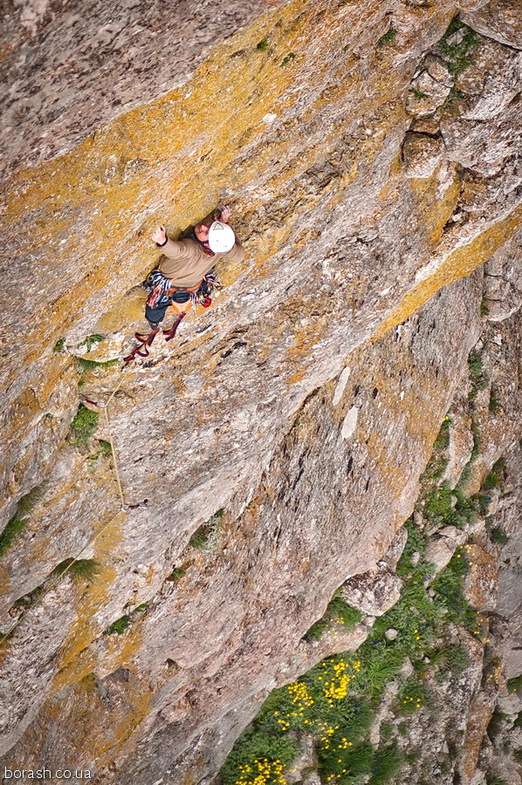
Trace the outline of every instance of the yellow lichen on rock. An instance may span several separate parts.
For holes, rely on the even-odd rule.
[[[416,276],[420,280],[406,295],[403,300],[381,324],[375,333],[374,338],[380,337],[391,328],[404,321],[440,290],[444,286],[468,275],[485,262],[505,243],[511,238],[520,224],[522,217],[522,207],[518,206],[511,213],[483,231],[475,234],[469,241],[453,250],[442,260],[438,259],[428,265],[425,272],[421,271]]]

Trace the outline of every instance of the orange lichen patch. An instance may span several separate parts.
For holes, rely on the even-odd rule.
[[[477,767],[478,759],[481,748],[492,713],[492,708],[490,700],[484,695],[479,695],[471,704],[468,713],[468,722],[462,752],[462,756],[460,765],[461,781],[464,785],[470,784]]]
[[[324,62],[324,47],[342,31],[354,34],[353,9],[339,7],[319,16],[314,5],[295,0],[268,12],[216,48],[187,85],[132,111],[97,131],[70,153],[41,166],[15,174],[8,190],[12,196],[7,215],[7,234],[23,220],[25,240],[20,252],[39,253],[45,258],[44,273],[48,279],[66,269],[72,280],[66,291],[58,291],[52,309],[43,306],[38,313],[39,330],[27,335],[23,363],[33,362],[41,351],[41,334],[56,338],[84,308],[90,296],[123,275],[131,288],[158,259],[149,239],[156,223],[165,222],[173,235],[214,208],[225,188],[240,196],[236,203],[236,220],[251,207],[263,206],[285,190],[289,203],[285,219],[250,235],[247,251],[258,267],[285,244],[301,219],[304,203],[310,211],[322,194],[336,202],[360,169],[358,161],[374,156],[389,128],[403,121],[404,111],[384,67],[370,87],[361,77],[359,60],[348,46],[341,48],[334,67]],[[339,150],[339,171],[333,181],[317,189],[296,182],[325,155],[323,146],[311,142],[310,133],[320,135],[326,145],[335,143],[353,121],[352,113],[341,108],[360,93],[360,113],[369,112],[369,137],[354,140],[353,149]],[[103,317],[99,329],[118,329],[126,317],[139,315],[134,298]],[[244,267],[226,268],[224,284],[233,282]],[[372,24],[381,17],[377,3],[368,16]],[[303,88],[311,95],[304,110],[300,106]],[[325,83],[315,95],[313,87],[321,77]],[[256,47],[265,37],[269,45],[264,51]],[[368,20],[357,20],[356,26],[366,30]],[[378,54],[386,62],[392,50]],[[226,71],[228,87],[223,90],[223,75]],[[289,162],[281,172],[277,161]],[[332,99],[338,104],[331,118]],[[281,126],[271,127],[272,115]]]
[[[105,312],[97,324],[96,329],[103,333],[116,332],[123,328],[122,327],[130,322],[139,320],[144,318],[144,310],[146,298],[146,292],[143,290],[137,291],[133,290],[120,300],[113,305],[110,309]],[[92,358],[96,359],[94,353]]]
[[[122,538],[122,528],[126,519],[125,513],[121,512],[106,521],[102,521],[97,528],[99,532],[94,547],[94,557],[101,567],[100,573],[93,578],[81,595],[79,582],[76,590],[79,594],[76,612],[77,616],[72,626],[67,640],[64,644],[59,668],[53,680],[53,687],[57,689],[77,681],[92,669],[97,655],[88,651],[88,647],[99,635],[101,631],[92,621],[93,616],[106,604],[109,598],[111,586],[116,576],[116,570],[110,563]],[[129,657],[129,652],[125,651],[122,655],[126,662]],[[135,649],[139,649],[139,641]]]
[[[373,339],[378,338],[390,329],[404,321],[440,290],[444,286],[468,275],[479,266],[487,261],[499,247],[503,245],[513,234],[519,225],[522,215],[522,207],[518,207],[506,217],[473,238],[468,244],[460,246],[443,259],[435,271],[413,287],[406,295],[401,303],[381,324],[374,334]]]
[[[453,213],[459,197],[461,185],[457,164],[452,164],[453,176],[451,180],[440,195],[440,184],[438,180],[439,169],[438,168],[430,178],[410,179],[410,186],[417,202],[415,214],[421,217],[422,222],[421,231],[425,232],[431,245],[435,247],[440,243],[444,228]]]
[[[478,544],[474,543],[468,547],[466,554],[469,562],[469,569],[464,583],[465,595],[472,607],[483,610],[494,610],[497,603],[498,581],[498,559],[491,555]]]

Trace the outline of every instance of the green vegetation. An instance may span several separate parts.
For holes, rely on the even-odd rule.
[[[411,87],[410,91],[416,98],[420,100],[422,99],[429,98],[428,94]]]
[[[98,425],[99,415],[86,407],[81,403],[71,425],[71,433],[74,445],[78,447],[85,445],[94,433]]]
[[[0,534],[0,558],[4,555],[24,529],[28,521],[28,517],[33,508],[41,497],[43,492],[43,485],[37,485],[26,494],[19,499],[15,513],[10,519]]]
[[[99,334],[95,334],[88,336],[85,340],[78,344],[78,348],[82,348],[82,347],[86,346],[88,351],[91,351],[92,348],[104,340],[104,336]]]
[[[84,358],[85,357],[75,356],[79,369],[81,373],[99,368],[105,368],[105,369],[116,366],[118,363],[117,359],[106,361],[97,361]]]
[[[404,758],[403,754],[397,749],[395,745],[393,745],[378,751],[373,761],[371,770],[372,774],[367,785],[381,785],[395,777],[402,765]]]
[[[483,298],[480,305],[480,317],[484,317],[488,316],[490,312],[490,308],[488,299],[484,296]]]
[[[263,775],[263,785],[279,785],[283,768],[289,765],[298,753],[299,747],[297,742],[293,739],[283,736],[260,732],[248,731],[241,736],[241,746],[236,743],[221,771],[223,785],[235,785],[239,782],[254,783],[259,776]]]
[[[65,344],[65,337],[61,337],[56,343],[53,348],[53,352],[57,353],[61,352]]]
[[[379,39],[377,43],[377,47],[381,47],[391,43],[395,38],[397,34],[397,30],[391,27],[390,27],[386,33]]]
[[[295,59],[296,55],[292,52],[288,53],[283,59],[280,64],[281,67],[284,67],[293,60]]]
[[[326,629],[335,624],[340,625],[346,629],[351,629],[362,620],[362,613],[348,604],[340,595],[342,589],[337,589],[328,605],[325,613],[321,619],[312,625],[304,637],[307,641],[319,640]]]
[[[453,85],[451,88],[449,93],[441,108],[444,111],[449,109],[456,104],[461,101],[464,97],[464,93]]]
[[[148,601],[143,603],[137,606],[134,609],[133,613],[139,613],[143,612],[148,609],[149,605]]]
[[[112,451],[111,447],[110,442],[102,439],[98,439],[99,449],[89,455],[87,459],[91,464],[95,463],[100,456],[106,458],[110,456]]]
[[[507,681],[507,688],[509,693],[512,694],[516,692],[518,693],[522,692],[522,673],[519,676],[512,678]]]
[[[504,530],[500,527],[495,527],[490,530],[489,535],[492,542],[496,544],[501,546],[507,543],[509,539],[509,537]]]
[[[468,498],[457,484],[456,489],[452,489],[447,481],[440,486],[435,488],[426,495],[422,511],[425,518],[431,524],[452,525],[463,530],[467,522],[473,522],[482,508],[482,502],[478,495]]]
[[[487,733],[490,739],[493,740],[498,737],[504,726],[508,717],[507,715],[496,708],[493,713],[487,727]]]
[[[439,50],[446,60],[449,72],[453,77],[457,77],[471,64],[473,52],[477,44],[477,34],[469,27],[456,18],[454,18],[445,33],[438,43]],[[450,39],[457,33],[459,34],[451,44]]]
[[[110,625],[106,630],[106,634],[116,634],[120,635],[124,633],[127,628],[131,623],[132,619],[130,615],[124,615]]]
[[[506,468],[505,460],[501,458],[495,462],[482,484],[481,490],[487,491],[497,487],[505,480]]]
[[[215,541],[220,525],[221,519],[224,514],[224,509],[220,509],[207,521],[203,524],[194,532],[189,541],[189,545],[194,548],[201,549],[207,549],[211,548]]]
[[[88,581],[92,581],[96,575],[100,573],[100,564],[94,559],[77,559],[69,558],[59,563],[53,570],[53,574],[62,576],[66,572],[75,578],[82,578]]]
[[[368,738],[370,726],[390,681],[397,678],[400,686],[395,708],[397,715],[408,717],[415,711],[432,711],[427,679],[428,673],[443,674],[445,679],[458,678],[469,664],[467,650],[462,644],[443,643],[448,622],[465,627],[478,637],[482,634],[478,616],[463,597],[462,582],[470,566],[466,556],[468,545],[460,548],[448,565],[431,584],[435,596],[429,591],[434,568],[425,561],[426,536],[411,520],[407,522],[408,540],[397,569],[404,583],[399,602],[375,621],[371,634],[357,652],[328,657],[294,682],[272,692],[249,728],[238,740],[222,771],[225,785],[254,785],[261,769],[266,772],[266,783],[281,783],[284,771],[298,752],[297,742],[304,734],[312,737],[317,752],[319,772],[325,782],[330,777],[337,782],[354,785],[362,781],[378,785],[396,776],[403,760],[393,743],[393,736],[401,731],[393,722],[382,723],[380,748],[373,747]],[[408,659],[413,666],[413,674],[407,678],[401,677],[401,669]],[[327,611],[333,613],[340,598],[337,591]],[[398,634],[390,641],[385,634],[392,627]],[[409,719],[405,719],[402,732],[407,733]]]
[[[449,446],[450,436],[450,432],[452,421],[450,415],[445,415],[438,434],[433,446],[433,450],[429,461],[420,479],[421,487],[425,488],[430,486],[437,482],[443,475],[448,463],[447,450]]]
[[[174,568],[170,574],[166,577],[166,580],[170,581],[177,582],[186,574],[186,569],[182,568]]]
[[[403,714],[410,714],[428,703],[429,699],[429,694],[423,682],[415,676],[410,676],[402,685],[397,699],[398,703],[398,711]]]
[[[262,51],[267,51],[269,47],[269,43],[267,38],[263,38],[256,46],[257,50]]]
[[[496,414],[500,411],[502,407],[499,400],[497,392],[495,388],[491,387],[490,392],[490,399],[488,405],[488,409],[491,414]]]
[[[8,522],[0,535],[0,558],[4,555],[11,546],[14,540],[21,534],[27,522],[27,518],[22,518],[15,514]]]
[[[471,379],[471,388],[469,396],[470,403],[473,403],[479,391],[486,389],[489,384],[488,378],[483,369],[483,361],[481,353],[477,351],[473,351],[469,354],[468,363],[469,371]]]

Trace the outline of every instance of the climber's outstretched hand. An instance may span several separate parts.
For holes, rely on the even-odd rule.
[[[224,205],[220,210],[220,215],[219,220],[224,223],[228,223],[229,220],[231,215],[231,210],[229,206],[228,205]]]
[[[152,240],[159,245],[163,245],[167,239],[166,230],[165,226],[161,225],[152,235]]]

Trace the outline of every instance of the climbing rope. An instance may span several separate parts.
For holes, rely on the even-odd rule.
[[[55,580],[50,583],[34,603],[25,611],[20,616],[7,632],[0,636],[0,647],[24,619],[29,612],[39,605],[52,589],[56,587],[63,577],[80,558],[85,551],[93,545],[96,541],[104,532],[122,513],[126,513],[126,507],[120,477],[116,452],[113,439],[108,406],[120,388],[123,381],[123,375],[105,403],[104,411],[115,472],[121,504],[121,508],[119,512],[110,519],[100,530],[81,550],[63,570],[57,575]]]

